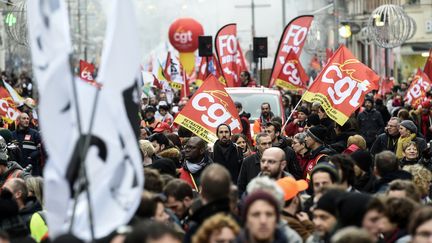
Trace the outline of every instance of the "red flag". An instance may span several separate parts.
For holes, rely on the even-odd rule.
[[[208,74],[208,67],[207,58],[209,57],[201,57],[201,60],[200,65],[198,69],[197,81],[201,83],[205,80]]]
[[[9,124],[15,121],[18,117],[20,113],[20,112],[16,107],[12,97],[11,96],[5,87],[1,86],[0,87],[0,117]]]
[[[391,93],[392,89],[394,85],[394,78],[392,77],[390,78],[388,77],[381,80],[380,87],[378,93],[384,97],[386,94]]]
[[[164,77],[165,77],[168,82],[172,81],[171,80],[171,77],[169,69],[170,69],[171,65],[171,53],[169,52],[168,51],[167,56],[164,69],[163,70]]]
[[[163,88],[162,85],[159,80],[158,80],[154,74],[153,75],[154,79],[153,82],[153,86],[160,90],[164,89]]]
[[[416,107],[421,104],[422,100],[426,98],[426,94],[431,88],[432,83],[426,74],[426,73],[418,69],[418,70],[410,86],[407,91],[405,98],[405,102],[409,104],[414,108],[418,108]]]
[[[237,40],[237,56],[236,60],[237,68],[238,69],[237,72],[238,76],[240,76],[241,72],[246,71],[248,71],[247,63],[244,56],[239,42]],[[241,83],[240,84],[241,86]]]
[[[223,27],[217,32],[215,40],[216,52],[222,72],[223,77],[225,78],[227,87],[238,87],[241,85],[240,76],[238,72],[237,58],[238,54],[238,47],[239,49],[237,38],[236,36],[237,32],[236,24],[228,24]]]
[[[326,62],[328,62],[333,55],[334,54],[332,49],[330,48],[326,48]]]
[[[97,82],[96,81],[93,76],[93,74],[95,70],[95,66],[94,65],[83,60],[80,60],[80,79],[98,88],[102,88],[102,84]]]
[[[184,81],[183,79],[184,84],[183,84],[181,89],[180,92],[180,101],[181,99],[181,98],[185,97],[189,97],[190,93],[189,84],[189,80],[188,80],[186,72],[183,70],[183,77]]]
[[[291,21],[285,28],[280,40],[278,48],[277,54],[274,61],[269,87],[273,86],[282,67],[285,63],[285,58],[291,49],[300,58],[301,51],[306,39],[307,34],[309,30],[313,17],[312,15],[302,15],[304,16],[299,16]]]
[[[226,81],[223,75],[223,73],[221,69],[220,62],[219,63],[218,59],[214,53],[212,59],[212,64],[214,69],[214,73],[215,77],[219,80],[219,82],[226,86]]]
[[[378,84],[380,77],[374,73],[371,69],[356,59],[352,53],[342,44],[317,77],[314,82],[304,95],[303,99],[309,102],[319,102],[325,110],[326,114],[340,125],[344,124],[352,113],[363,104],[365,95],[373,90],[378,89]]]
[[[94,81],[93,75],[95,68],[95,66],[94,65],[83,60],[80,60],[80,78],[85,81],[91,83],[95,82]]]
[[[276,80],[275,84],[279,87],[284,88],[290,90],[298,90],[305,89],[309,78],[303,68],[296,55],[293,51],[290,51],[285,59],[285,63],[282,68]]]
[[[426,64],[425,62],[424,73],[428,76],[429,80],[432,80],[432,48],[429,52],[429,57],[427,59]]]
[[[209,143],[213,143],[217,140],[216,129],[218,125],[224,123],[229,125],[233,134],[241,132],[241,122],[234,104],[232,100],[222,85],[215,76],[209,75],[205,82],[197,91],[178,115],[174,121],[176,123],[186,128]]]

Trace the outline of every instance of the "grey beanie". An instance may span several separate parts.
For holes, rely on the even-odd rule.
[[[405,120],[401,122],[400,125],[404,127],[408,130],[415,134],[417,134],[417,128],[415,124],[410,120]]]

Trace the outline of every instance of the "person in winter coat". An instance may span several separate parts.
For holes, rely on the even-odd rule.
[[[332,148],[326,147],[324,142],[327,133],[327,129],[324,126],[320,125],[316,126],[310,128],[307,132],[307,136],[305,138],[306,145],[309,149],[308,158],[305,169],[303,173],[303,178],[309,182],[311,178],[311,173],[316,164],[323,162],[329,162],[329,156],[336,153]]]
[[[358,114],[357,119],[360,130],[360,134],[364,137],[367,143],[368,147],[371,147],[377,136],[383,132],[385,126],[380,112],[374,109],[373,99],[369,98],[366,98],[364,103],[365,109],[364,111]]]
[[[404,149],[403,151],[403,146],[404,144],[412,141],[416,143],[418,147],[418,152],[423,152],[427,147],[426,141],[424,139],[417,136],[417,128],[413,122],[409,120],[405,120],[400,123],[399,131],[400,135],[400,136],[397,142],[396,149],[396,155],[398,159],[402,159],[404,155],[403,156]]]
[[[399,136],[400,119],[396,117],[392,117],[388,122],[386,127],[385,128],[385,132],[379,135],[375,141],[370,149],[371,154],[374,155],[381,152],[385,150],[390,150],[388,151],[396,152],[396,147]]]
[[[280,219],[280,207],[278,202],[270,193],[263,191],[256,191],[249,195],[245,200],[242,214],[243,222],[245,222],[245,226],[236,240],[236,243],[261,242],[284,243],[289,241],[282,230],[277,226]],[[259,214],[259,218],[255,216]]]
[[[213,147],[212,159],[216,163],[223,165],[230,173],[233,183],[237,182],[242,162],[243,162],[243,153],[241,148],[231,141],[231,129],[228,125],[224,124],[220,124],[216,129],[216,133],[218,137],[218,139],[215,143]]]

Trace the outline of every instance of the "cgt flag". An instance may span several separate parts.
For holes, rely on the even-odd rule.
[[[3,120],[9,124],[10,124],[15,121],[18,117],[20,113],[20,112],[16,107],[14,100],[8,91],[5,87],[0,86],[0,116]],[[3,81],[4,85],[7,82]]]
[[[285,63],[282,68],[276,80],[276,86],[286,89],[291,90],[301,90],[306,88],[307,82],[309,79],[299,60],[294,52],[290,51],[285,59]]]
[[[216,52],[222,72],[223,77],[225,78],[227,87],[237,87],[241,86],[241,82],[239,78],[239,64],[237,64],[237,59],[239,56],[238,48],[239,48],[237,39],[236,35],[237,33],[237,29],[236,24],[228,24],[223,27],[217,32],[215,40]]]
[[[313,17],[312,15],[302,15],[304,16],[299,16],[292,20],[285,28],[280,40],[276,56],[274,61],[269,87],[273,87],[283,66],[285,63],[285,59],[291,50],[300,58],[301,51],[305,42],[307,34],[309,30]]]
[[[311,87],[304,94],[303,99],[309,102],[319,102],[322,106],[328,116],[342,126],[354,111],[362,105],[365,95],[373,90],[378,89],[379,76],[374,73],[370,68],[358,61],[348,49],[342,44],[315,80]]]
[[[426,94],[431,88],[432,83],[426,74],[426,73],[418,69],[418,70],[409,88],[408,87],[407,93],[405,97],[405,102],[416,108],[419,104],[420,105],[424,98],[426,98]]]
[[[229,125],[233,133],[240,133],[242,129],[238,113],[232,100],[222,85],[215,76],[209,75],[201,87],[196,92],[191,99],[178,115],[174,121],[176,123],[186,128],[209,143],[213,143],[217,140],[216,129],[218,125],[224,123]]]

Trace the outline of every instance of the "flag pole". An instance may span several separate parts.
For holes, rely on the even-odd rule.
[[[78,184],[78,188],[73,191],[74,195],[74,200],[73,209],[71,217],[71,222],[69,226],[69,232],[71,233],[73,227],[78,197],[82,188],[84,188],[86,195],[88,206],[89,219],[91,238],[91,242],[94,242],[95,238],[93,219],[93,215],[91,202],[90,195],[88,188],[89,183],[85,166],[85,162],[82,158],[86,155],[89,145],[90,141],[90,137],[94,121],[95,110],[98,96],[100,89],[97,89],[95,101],[93,105],[93,110],[89,129],[88,134],[86,134],[84,145],[79,144],[77,145],[81,147],[80,152],[78,159],[79,163],[79,174],[77,180]],[[76,112],[77,114],[77,123],[78,131],[81,138],[83,135],[80,112],[78,100],[78,94],[76,84],[73,73],[73,67],[74,66],[70,65],[71,69],[72,79],[72,87]],[[70,55],[70,61],[72,58]]]
[[[291,112],[289,116],[286,120],[284,124],[281,129],[281,133],[283,133],[288,122],[292,116],[294,112],[302,101],[304,95],[302,95],[301,99],[298,101],[296,105]]]

